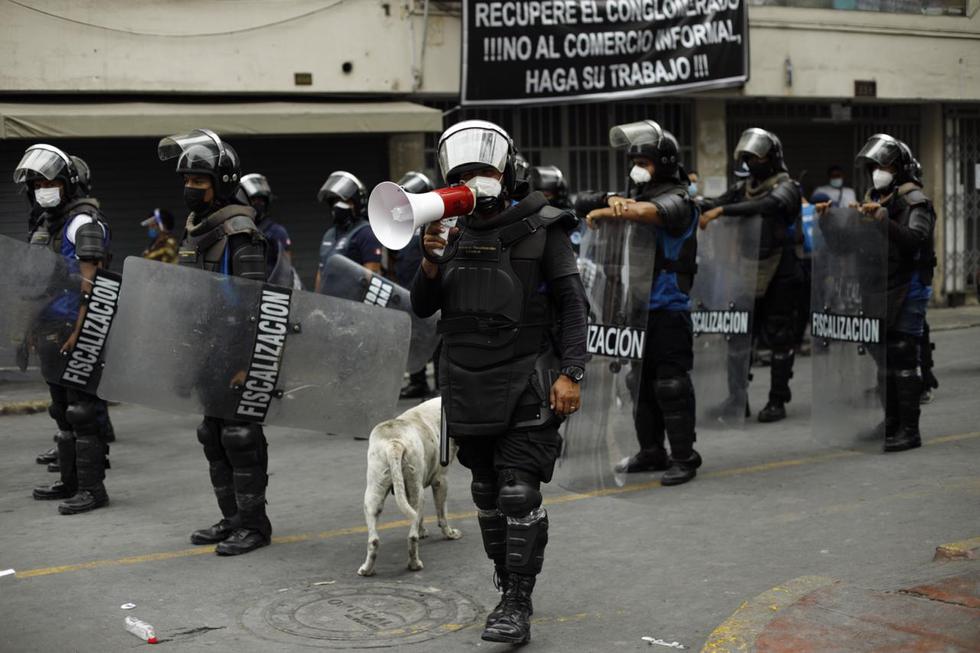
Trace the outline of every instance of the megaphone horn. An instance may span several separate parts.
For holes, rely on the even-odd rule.
[[[467,186],[458,185],[418,194],[409,193],[395,183],[388,181],[379,183],[372,191],[368,203],[368,214],[371,228],[381,244],[390,249],[399,250],[408,245],[417,229],[421,226],[442,219],[471,214],[475,207],[475,192]]]

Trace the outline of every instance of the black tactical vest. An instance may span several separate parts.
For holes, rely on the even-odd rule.
[[[51,213],[45,212],[36,223],[29,239],[30,244],[46,246],[59,255],[61,255],[60,247],[63,239],[65,226],[70,223],[71,219],[83,213],[92,217],[109,232],[109,226],[101,211],[100,204],[96,198],[86,197],[73,200]]]
[[[225,256],[230,237],[237,234],[248,236],[254,244],[264,243],[264,238],[254,222],[255,212],[251,207],[235,204],[231,204],[217,210],[198,223],[194,225],[194,213],[188,218],[186,231],[178,252],[178,264],[216,272],[222,272],[235,275],[241,275],[240,271],[234,268],[237,262],[230,251],[227,260]],[[263,246],[262,261],[257,267],[263,268],[262,277],[264,279],[265,255]],[[228,269],[222,269],[226,260]],[[248,264],[255,263],[249,260]]]
[[[548,371],[535,372],[539,357],[553,359],[551,364],[542,367],[556,367],[554,349],[548,334],[554,323],[550,299],[544,282],[542,266],[548,228],[564,217],[566,213],[548,206],[540,194],[535,194],[502,214],[486,220],[470,218],[454,245],[455,257],[441,266],[442,308],[439,330],[443,337],[440,379],[449,433],[454,436],[496,436],[512,427],[520,427],[524,417],[517,409],[539,394],[546,405],[550,387]]]

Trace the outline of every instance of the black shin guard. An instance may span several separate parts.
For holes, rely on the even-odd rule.
[[[237,503],[235,497],[233,471],[220,440],[220,421],[212,418],[205,418],[198,427],[197,432],[198,441],[203,445],[205,456],[209,464],[209,474],[222,518],[231,519],[237,514]]]
[[[530,576],[535,576],[541,572],[544,558],[544,553],[548,540],[548,530],[549,524],[547,512],[543,508],[537,507],[524,517],[507,517],[507,549],[506,568],[508,572]]]
[[[238,512],[243,528],[256,531],[267,537],[271,537],[271,525],[266,514],[266,498],[265,491],[268,483],[267,468],[267,444],[261,426],[254,424],[225,422],[221,429],[221,440],[233,469],[235,495]]]
[[[789,383],[793,376],[793,368],[795,357],[795,352],[792,348],[787,350],[773,350],[771,365],[771,383],[769,397],[769,402],[788,403],[791,399],[791,393]]]
[[[671,448],[671,459],[686,459],[692,455],[694,443],[696,439],[694,391],[689,375],[658,378],[655,385],[655,395],[663,415],[665,429]]]
[[[96,417],[96,399],[91,400],[84,399],[70,403],[66,412],[66,418],[72,425],[75,435],[75,463],[79,489],[102,489],[105,476],[107,445],[101,437],[101,432]]]

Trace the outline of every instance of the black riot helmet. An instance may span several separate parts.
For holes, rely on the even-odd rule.
[[[367,199],[367,193],[366,188],[359,178],[347,171],[333,171],[318,191],[317,199],[320,203],[333,204],[337,202],[343,202],[350,203],[355,213],[359,215],[366,209]]]
[[[895,181],[899,184],[910,182],[914,182],[921,185],[921,164],[916,160],[907,144],[887,134],[880,133],[871,136],[856,156],[856,163],[864,168],[869,178],[876,167],[892,167],[896,170]]]
[[[13,175],[13,183],[24,184],[29,201],[34,206],[34,191],[32,182],[43,179],[48,181],[61,180],[64,185],[62,201],[75,196],[79,180],[79,176],[72,158],[61,149],[47,144],[34,144],[27,149],[15,169]]]
[[[551,202],[555,204],[567,202],[568,198],[568,189],[562,171],[556,166],[549,165],[545,166],[535,166],[530,168],[528,178],[531,190],[538,191],[551,194]]]
[[[229,201],[235,194],[239,187],[241,163],[236,151],[228,144],[223,142],[217,134],[207,129],[196,129],[186,134],[175,135],[164,138],[158,143],[158,155],[163,162],[177,157],[176,173],[180,175],[205,175],[212,179],[216,201]]]
[[[624,149],[628,160],[641,157],[651,160],[655,167],[655,180],[659,181],[678,180],[679,147],[676,139],[653,120],[644,120],[613,126],[609,132],[609,145],[617,149]]]
[[[479,120],[467,120],[454,125],[444,132],[438,141],[437,152],[441,173],[448,183],[457,184],[464,173],[490,167],[502,174],[502,186],[509,193],[513,193],[519,180],[515,162],[516,149],[509,134],[501,127],[491,122]]]
[[[784,160],[783,149],[780,140],[773,132],[754,127],[744,130],[734,150],[734,158],[737,164],[745,163],[749,169],[752,176],[758,179],[765,179],[778,172],[789,172]],[[767,158],[767,163],[764,167],[753,166],[749,162],[753,157]]]
[[[397,183],[400,186],[409,193],[418,194],[429,192],[435,189],[435,185],[432,181],[429,176],[419,171],[407,171]]]
[[[87,197],[91,194],[92,180],[91,169],[85,160],[75,155],[70,156],[77,173],[76,195],[80,197]]]
[[[256,216],[260,222],[267,214],[274,198],[268,179],[264,175],[257,173],[250,173],[241,177],[240,184],[241,193],[243,192],[249,204],[251,204],[256,211]],[[255,200],[264,200],[264,205],[255,206]]]

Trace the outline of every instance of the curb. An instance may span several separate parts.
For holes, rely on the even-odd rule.
[[[33,414],[47,411],[50,404],[50,400],[45,399],[43,400],[33,400],[17,402],[12,402],[0,405],[0,416],[23,415]]]
[[[702,649],[702,653],[734,653],[754,650],[755,640],[774,617],[782,610],[794,604],[804,596],[812,592],[840,581],[832,578],[820,576],[802,576],[772,588],[741,604],[737,610],[711,633]]]

